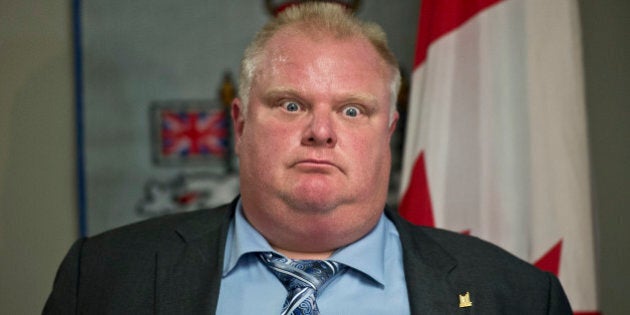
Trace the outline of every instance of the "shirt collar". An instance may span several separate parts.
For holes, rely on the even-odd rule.
[[[235,216],[230,225],[226,242],[225,262],[223,268],[223,276],[225,276],[236,267],[239,260],[242,256],[250,253],[263,252],[275,252],[265,238],[248,222],[244,216],[240,199],[239,199],[236,206],[235,212]]]
[[[366,235],[357,241],[334,252],[330,259],[346,265],[364,274],[381,285],[384,285],[386,250],[387,238],[392,233],[398,233],[391,222],[390,223],[383,213],[376,226]],[[241,257],[249,253],[264,252],[273,252],[281,255],[274,250],[267,241],[246,219],[243,214],[242,206],[239,199],[236,206],[235,217],[230,226],[227,239],[225,258],[223,269],[223,276],[225,276],[233,270],[237,265]]]
[[[395,229],[391,230],[392,223],[387,224],[388,220],[383,213],[376,226],[367,234],[362,238],[357,241],[334,252],[330,259],[344,264],[363,273],[381,285],[385,284],[384,276],[385,274],[386,248],[388,235],[393,232],[398,233]]]

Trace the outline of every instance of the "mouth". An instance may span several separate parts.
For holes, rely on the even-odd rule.
[[[293,167],[309,172],[329,172],[333,169],[337,169],[341,171],[341,170],[336,164],[332,162],[327,160],[309,159],[303,159],[305,160],[300,160],[295,163]]]

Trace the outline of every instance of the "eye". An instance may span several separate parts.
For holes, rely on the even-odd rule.
[[[360,115],[361,114],[361,110],[358,107],[354,106],[348,106],[343,109],[344,116],[345,115],[349,117],[356,117]]]
[[[286,101],[288,102],[284,102],[282,105],[285,110],[289,112],[296,112],[300,110],[300,105],[297,103],[293,101]]]

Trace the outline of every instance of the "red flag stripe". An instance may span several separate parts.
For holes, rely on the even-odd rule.
[[[455,29],[486,8],[502,0],[423,0],[421,4],[420,17],[420,21],[418,27],[418,36],[414,64],[414,68],[423,63],[426,58],[429,45],[442,36]]]
[[[434,227],[435,225],[431,203],[430,194],[423,152],[421,152],[416,160],[411,176],[409,185],[403,197],[399,206],[399,212],[402,217],[414,224]]]

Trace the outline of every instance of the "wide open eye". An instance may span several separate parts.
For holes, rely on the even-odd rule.
[[[344,116],[345,115],[349,117],[356,117],[360,115],[361,114],[361,110],[358,107],[354,106],[348,106],[343,109]]]
[[[290,101],[286,101],[288,102],[284,102],[282,105],[285,110],[289,112],[296,112],[300,110],[300,104],[296,103],[298,102]]]

